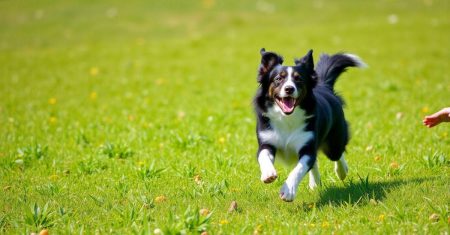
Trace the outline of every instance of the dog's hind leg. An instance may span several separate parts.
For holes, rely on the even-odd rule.
[[[317,159],[316,160],[313,166],[309,172],[309,185],[310,189],[315,189],[316,187],[321,185],[320,172],[319,174]]]
[[[346,178],[348,171],[348,166],[344,156],[344,154],[342,154],[341,158],[337,161],[335,163],[335,167],[334,169],[336,174],[340,180],[344,180]]]

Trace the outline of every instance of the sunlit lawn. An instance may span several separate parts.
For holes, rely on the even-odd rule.
[[[52,234],[97,233],[129,233],[146,234],[161,231],[166,234],[207,232],[211,234],[302,234],[371,234],[436,234],[449,232],[450,178],[450,124],[443,124],[431,129],[422,126],[421,120],[426,115],[450,105],[449,49],[450,28],[449,1],[242,1],[164,1],[142,2],[104,1],[98,2],[0,1],[0,233],[10,234],[39,232],[45,228]],[[346,100],[346,116],[351,125],[352,139],[345,154],[351,168],[348,178],[342,182],[334,175],[331,162],[321,155],[319,161],[323,184],[319,190],[309,191],[305,178],[293,203],[284,203],[278,197],[278,192],[290,169],[277,164],[280,178],[270,186],[259,182],[259,168],[256,161],[255,121],[251,102],[257,86],[256,75],[261,47],[281,53],[288,65],[313,48],[316,61],[321,53],[349,52],[358,54],[370,67],[363,70],[352,69],[341,77],[336,88]],[[237,203],[237,209],[228,211],[233,200]]]

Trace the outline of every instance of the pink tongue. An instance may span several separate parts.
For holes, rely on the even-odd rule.
[[[282,105],[281,109],[282,107],[283,112],[287,113],[291,113],[294,110],[295,106],[295,99],[291,98],[282,98],[281,103]]]

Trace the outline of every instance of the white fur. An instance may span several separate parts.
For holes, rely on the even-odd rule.
[[[335,162],[335,172],[338,177],[340,180],[344,180],[346,178],[348,171],[348,166],[344,156],[344,153],[339,160]]]
[[[318,161],[317,158],[313,166],[309,172],[309,185],[310,189],[314,189],[319,186],[321,185],[320,172],[319,174],[318,165]]]
[[[308,160],[310,160],[306,157],[304,157],[299,160],[297,165],[296,166],[290,173],[280,191],[280,198],[285,201],[293,201],[295,197],[297,190],[298,186],[300,182],[306,174],[308,170],[308,168],[306,162]]]
[[[287,73],[288,73],[286,82],[282,85],[280,92],[280,97],[282,98],[292,96],[290,97],[297,98],[298,96],[298,92],[295,84],[293,80],[293,69],[292,67],[288,67],[287,69]],[[285,89],[288,86],[294,87],[294,93],[290,95],[286,94]]]
[[[286,163],[297,163],[293,170],[290,173],[287,179],[281,189],[280,194],[281,199],[285,201],[291,201],[294,199],[297,189],[299,183],[309,170],[306,164],[307,158],[299,158],[298,153],[301,148],[313,137],[313,133],[310,131],[305,131],[307,115],[305,111],[297,107],[292,114],[286,116],[277,105],[273,105],[264,115],[270,118],[270,124],[273,129],[260,132],[259,135],[261,142],[273,145],[277,150],[277,157]],[[261,178],[264,182],[268,181],[272,181],[276,178],[276,172],[273,166],[273,157],[268,150],[262,150],[259,155],[258,159],[262,173]],[[273,180],[270,178],[275,176]]]
[[[279,157],[282,161],[289,164],[298,161],[298,152],[313,136],[313,132],[303,130],[306,126],[305,122],[307,118],[305,111],[297,107],[292,114],[286,116],[277,105],[273,105],[264,116],[270,117],[270,124],[273,129],[260,132],[259,136],[262,142],[273,145],[277,150],[277,158]]]
[[[274,160],[274,156],[271,154],[269,150],[265,149],[264,149],[259,153],[258,160],[260,166],[261,174],[261,180],[266,183],[270,183],[274,181],[277,177],[277,174],[273,164]]]

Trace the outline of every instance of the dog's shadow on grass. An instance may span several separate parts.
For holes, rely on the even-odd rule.
[[[421,184],[422,182],[436,180],[437,177],[407,179],[396,179],[377,182],[371,181],[368,176],[364,177],[358,176],[358,179],[350,179],[343,182],[345,186],[324,186],[319,192],[319,199],[316,203],[317,208],[330,205],[337,206],[346,205],[357,206],[361,206],[371,202],[374,203],[382,202],[391,191],[408,184]]]

